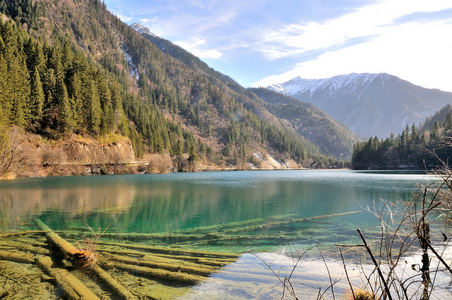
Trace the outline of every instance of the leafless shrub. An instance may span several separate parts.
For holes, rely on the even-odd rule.
[[[173,158],[173,169],[177,171],[178,172],[188,172],[190,168],[188,167],[190,167],[187,159],[182,156],[175,156],[177,157]]]
[[[431,227],[433,223],[438,223],[438,216],[441,212],[441,196],[447,189],[445,184],[436,182],[423,187],[414,197],[412,201],[399,203],[391,203],[384,201],[382,209],[370,208],[364,208],[373,214],[380,221],[379,234],[369,238],[373,243],[368,243],[362,231],[358,229],[359,234],[364,244],[359,245],[336,245],[340,248],[352,246],[365,248],[375,268],[370,272],[364,272],[364,281],[366,289],[370,291],[370,295],[379,295],[380,299],[436,299],[438,292],[447,293],[446,291],[439,291],[435,287],[438,273],[445,272],[452,280],[452,270],[446,261],[441,257],[448,245],[448,238],[445,234],[440,232],[440,226]],[[353,286],[347,276],[353,299],[357,299]],[[344,269],[347,270],[344,262]]]
[[[173,165],[171,159],[169,155],[164,155],[154,154],[150,156],[148,169],[150,173],[167,173],[171,172]]]
[[[126,158],[124,154],[119,149],[113,148],[107,153],[107,158],[108,156],[109,161],[112,165],[114,174],[120,174],[124,173],[124,165],[127,159]]]
[[[452,172],[445,164],[443,169],[436,173],[442,180],[435,180],[430,184],[420,188],[411,201],[404,202],[398,201],[382,201],[382,208],[376,203],[371,207],[362,208],[375,216],[379,223],[377,230],[370,230],[365,233],[359,229],[356,229],[363,243],[354,245],[337,245],[342,259],[345,279],[351,289],[343,296],[347,299],[410,299],[441,299],[452,296],[448,289],[440,285],[440,281],[452,282],[452,269],[449,262],[443,256],[448,247],[450,238],[440,221],[450,222],[450,201],[452,193]],[[365,250],[368,260],[358,262],[357,266],[360,271],[362,284],[358,287],[355,282],[350,279],[343,252],[344,248],[351,249],[356,248]],[[301,253],[297,258],[289,275],[283,276],[271,268],[273,264],[262,260],[283,285],[283,299],[286,293],[290,294],[293,298],[298,299],[291,280],[293,273],[305,253]],[[322,258],[327,270],[331,285],[322,292],[319,288],[318,299],[324,299],[325,294],[328,290],[335,299],[334,285],[338,282],[333,280],[322,254],[319,249]]]
[[[41,161],[41,165],[46,168],[52,166],[59,165],[63,160],[63,155],[61,150],[49,145],[46,145],[42,147]]]
[[[24,132],[19,127],[13,126],[4,134],[0,140],[0,177],[7,175],[11,168],[14,164],[18,164],[25,159],[25,155],[22,150],[21,146],[26,139]]]

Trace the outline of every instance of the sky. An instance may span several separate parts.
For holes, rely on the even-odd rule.
[[[151,32],[180,46],[197,56],[214,69],[229,76],[245,87],[262,86],[285,82],[298,76],[304,78],[323,78],[352,73],[387,73],[427,88],[435,88],[452,92],[452,0],[236,0],[103,0],[109,10],[127,24],[139,23],[149,28]]]

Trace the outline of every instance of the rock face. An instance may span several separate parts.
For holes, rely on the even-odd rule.
[[[452,93],[419,87],[397,77],[387,74],[366,74],[355,74],[343,75],[325,79],[303,79],[298,77],[284,83],[271,85],[266,88],[294,97],[302,101],[314,104],[337,120],[344,124],[356,133],[364,137],[376,136],[381,137],[386,137],[393,133],[400,133],[405,127],[413,123],[417,125],[446,105],[452,103]]]

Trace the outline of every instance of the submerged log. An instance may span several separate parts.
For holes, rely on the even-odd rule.
[[[111,260],[131,265],[144,266],[144,267],[153,268],[175,272],[183,272],[196,275],[207,276],[211,274],[213,270],[211,269],[191,267],[186,266],[177,264],[171,264],[167,263],[155,262],[144,260],[130,259],[114,255],[109,255],[109,260]]]
[[[104,254],[117,254],[124,258],[127,257],[141,261],[147,261],[157,263],[162,263],[178,265],[182,265],[187,267],[198,268],[209,270],[209,272],[212,272],[218,269],[218,268],[227,264],[222,262],[211,264],[210,265],[206,264],[197,263],[198,260],[202,260],[202,258],[196,257],[173,256],[169,255],[157,254],[152,254],[148,252],[140,252],[132,250],[106,249],[102,249],[98,251]]]
[[[50,229],[47,225],[43,223],[40,219],[36,218],[35,221],[40,228],[45,231],[46,236],[48,240],[57,246],[64,254],[69,256],[73,258],[79,251],[71,244],[62,238],[57,234]],[[113,290],[124,299],[136,299],[128,290],[123,287],[107,273],[103,269],[96,265],[92,265],[92,269],[96,275],[100,278]]]
[[[16,236],[38,233],[43,233],[43,231],[22,231],[20,232],[13,232],[0,234],[0,238],[7,237]]]
[[[240,255],[240,254],[221,252],[215,252],[195,250],[181,249],[162,247],[142,245],[131,244],[123,243],[103,242],[99,242],[98,244],[114,246],[125,248],[148,251],[155,253],[171,254],[176,255],[186,255],[199,257],[212,258],[222,259],[225,261],[234,262]]]
[[[138,274],[157,278],[162,279],[184,283],[195,284],[200,282],[206,279],[206,277],[198,275],[194,275],[181,272],[173,272],[165,270],[157,269],[133,265],[132,266],[127,264],[121,263],[114,263],[114,267],[128,272],[134,274]]]
[[[79,252],[76,248],[53,231],[44,223],[38,218],[37,219],[36,217],[35,222],[40,229],[43,230],[48,240],[54,244],[66,255],[72,257],[78,252]]]
[[[267,229],[278,226],[290,224],[304,222],[308,221],[313,220],[328,218],[347,215],[352,214],[360,213],[362,211],[350,211],[352,212],[347,212],[328,215],[323,215],[303,218],[284,220],[275,222],[271,222],[262,224],[239,228],[231,230],[224,231],[225,234],[234,234],[239,232],[248,231],[253,231],[258,230]]]
[[[195,262],[201,264],[209,266],[222,267],[236,261],[237,260],[230,260],[232,259],[226,260],[218,259],[214,259],[202,257],[182,256],[176,256],[165,254],[155,254],[153,255],[166,258],[177,259],[187,261]]]
[[[32,254],[28,253],[24,253],[7,251],[0,250],[0,260],[6,260],[21,263],[33,263],[35,260],[35,256]]]
[[[87,300],[99,300],[99,298],[74,276],[68,271],[66,269],[54,268],[51,258],[47,256],[44,256],[37,259],[38,266],[49,275],[52,276],[68,298],[72,300],[86,299]]]
[[[289,215],[284,215],[265,218],[258,218],[249,220],[239,221],[229,223],[212,225],[208,226],[193,228],[173,231],[173,233],[192,233],[197,234],[208,233],[214,231],[224,231],[225,229],[237,227],[245,227],[254,224],[263,223],[271,221],[273,222],[277,220],[282,220],[293,219],[298,214],[287,214]]]
[[[101,280],[102,280],[114,291],[123,299],[135,299],[137,298],[133,295],[126,289],[121,285],[105,271],[99,266],[98,265],[94,265],[93,264],[92,269]]]
[[[40,247],[35,247],[29,244],[20,243],[16,242],[9,241],[7,242],[0,242],[0,247],[5,248],[3,247],[13,248],[18,250],[32,253],[37,254],[46,255],[50,255],[50,251],[47,249]]]

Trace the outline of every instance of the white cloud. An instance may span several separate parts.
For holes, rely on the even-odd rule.
[[[348,41],[356,38],[387,34],[393,30],[392,22],[403,16],[418,12],[429,12],[438,11],[452,7],[451,1],[445,0],[434,0],[430,1],[420,0],[385,0],[373,5],[363,7],[353,12],[327,22],[323,23],[312,22],[307,24],[291,24],[275,30],[262,31],[262,42],[259,46],[264,55],[269,59],[276,59],[296,54],[301,54],[309,51],[329,48],[343,45]]]
[[[297,76],[308,78],[325,78],[337,75],[355,72],[384,72],[398,76],[421,86],[452,91],[452,41],[450,37],[452,33],[452,22],[442,21],[425,21],[421,24],[414,21],[396,25],[395,21],[404,16],[418,12],[429,12],[438,11],[452,7],[451,1],[393,0],[379,2],[375,5],[364,7],[352,13],[322,24],[316,23],[286,26],[283,30],[270,32],[266,37],[266,42],[277,43],[264,50],[264,55],[269,59],[275,59],[296,54],[305,54],[315,50],[323,53],[314,59],[298,63],[291,71],[275,76],[266,77],[254,86],[266,86],[273,83],[286,81]],[[347,41],[363,38],[369,36],[373,38],[366,40],[362,40],[358,43],[347,45]]]
[[[299,63],[290,71],[280,75],[267,77],[255,84],[255,86],[266,86],[273,83],[281,83],[298,76],[306,78],[326,78],[341,74],[370,72],[375,73],[386,72],[427,88],[438,88],[448,91],[452,91],[452,41],[449,37],[452,32],[452,24],[440,22],[434,22],[427,24],[419,24],[411,23],[400,26],[395,30],[370,41],[335,51],[328,52],[311,61]]]
[[[221,57],[222,53],[218,50],[214,49],[203,49],[206,44],[205,40],[201,38],[194,38],[193,37],[192,42],[180,41],[173,42],[191,53],[196,56],[202,59],[209,58],[213,59],[217,59]]]
[[[148,18],[144,18],[140,19],[140,22],[145,23],[151,23],[156,21],[157,19],[157,17],[155,17],[150,19]]]
[[[121,15],[122,14],[115,13],[116,16],[122,21],[126,23],[127,22],[131,21],[133,18],[133,17]]]

